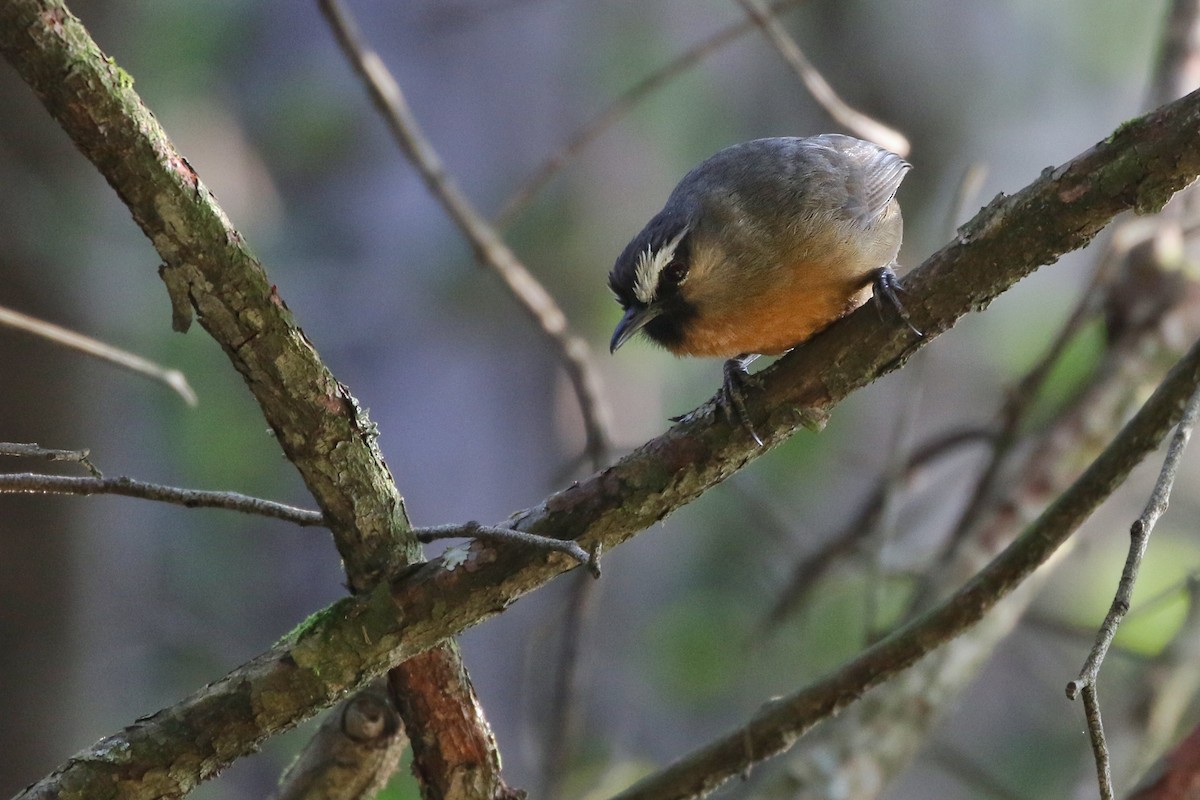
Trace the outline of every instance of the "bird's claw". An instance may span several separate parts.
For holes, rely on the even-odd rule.
[[[923,333],[913,325],[905,308],[898,295],[905,291],[890,264],[873,270],[872,277],[873,299],[877,309],[882,317],[885,302],[895,310],[898,315],[911,331],[919,337],[924,337]]]
[[[754,357],[740,356],[726,361],[723,366],[724,377],[718,403],[731,425],[745,427],[758,446],[763,447],[764,443],[755,430],[751,421],[746,407],[744,394],[745,386],[751,379],[746,367]]]

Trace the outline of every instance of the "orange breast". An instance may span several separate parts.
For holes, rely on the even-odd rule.
[[[819,283],[808,281],[792,281],[774,292],[755,292],[756,297],[738,298],[741,302],[725,303],[723,307],[699,306],[697,316],[690,320],[683,343],[672,350],[678,355],[730,357],[745,353],[778,355],[801,343],[866,301],[870,296],[870,287],[860,282],[834,281]]]

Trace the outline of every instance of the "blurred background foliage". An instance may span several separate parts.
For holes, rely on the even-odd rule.
[[[583,441],[575,399],[549,351],[515,303],[483,270],[398,152],[312,3],[79,0],[71,6],[117,62],[251,244],[323,358],[379,423],[382,447],[416,524],[503,519],[574,478]],[[739,722],[766,700],[831,670],[861,647],[873,625],[892,619],[912,587],[907,574],[946,532],[983,453],[971,447],[939,462],[906,498],[877,575],[870,555],[843,559],[812,588],[802,609],[766,633],[762,624],[797,560],[841,529],[880,477],[897,422],[918,390],[913,437],[989,421],[1015,379],[1037,358],[1085,286],[1095,255],[1085,251],[1035,275],[929,347],[910,366],[843,402],[822,434],[804,433],[653,530],[608,555],[583,644],[580,741],[567,796],[600,796]],[[0,794],[16,791],[95,739],[173,701],[262,650],[307,614],[344,594],[337,557],[326,533],[215,511],[193,511],[119,498],[68,499],[0,496],[0,753]],[[90,450],[105,473],[311,504],[224,355],[200,330],[174,335],[156,256],[113,194],[7,66],[0,73],[0,302],[184,369],[201,400],[192,410],[163,388],[0,328],[0,439]],[[1020,188],[1138,114],[1164,20],[1162,0],[929,0],[919,3],[810,0],[783,18],[810,58],[848,101],[911,137],[913,170],[900,194],[908,226],[901,264],[911,268],[953,235],[947,219],[960,176],[976,161],[989,169],[978,203]],[[521,181],[614,97],[742,13],[730,0],[420,0],[352,5],[453,175],[485,212],[494,214]],[[509,240],[596,351],[621,448],[633,447],[712,395],[720,380],[718,363],[677,361],[644,345],[604,353],[618,311],[604,284],[608,266],[689,167],[728,143],[768,135],[809,135],[834,128],[761,36],[753,32],[717,52],[638,106],[573,160],[512,224]],[[1146,467],[1087,525],[1083,547],[1061,568],[1029,622],[1009,638],[891,797],[1069,797],[1091,774],[1081,711],[1062,697],[1112,596],[1132,519],[1154,474]],[[535,786],[566,588],[560,580],[462,638],[467,662],[501,746],[510,785]],[[1197,568],[1195,467],[1189,467],[1151,548],[1137,597],[1168,596],[1128,622],[1104,676],[1118,760],[1122,717],[1135,709],[1145,661],[1168,643],[1185,614],[1181,580]],[[304,728],[276,740],[197,793],[201,797],[263,797],[305,737]],[[1103,344],[1102,327],[1081,333],[1041,399],[1047,413],[1068,399]],[[402,773],[388,796],[416,797],[412,779]]]

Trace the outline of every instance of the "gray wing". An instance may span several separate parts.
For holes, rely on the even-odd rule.
[[[710,225],[727,235],[731,226],[745,225],[747,220],[773,220],[784,210],[797,215],[828,212],[837,203],[848,220],[864,228],[875,224],[886,211],[910,165],[895,154],[866,141],[839,134],[826,134],[807,138],[781,137],[752,140],[725,148],[695,168],[682,179],[666,203],[670,209],[702,209],[700,224]]]
[[[874,144],[851,137],[835,134],[828,134],[811,139],[836,152],[835,162],[840,161],[845,171],[846,210],[859,224],[869,225],[881,216],[896,193],[906,173],[911,169],[911,165],[899,156]]]

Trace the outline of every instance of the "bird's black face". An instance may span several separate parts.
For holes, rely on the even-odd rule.
[[[614,351],[641,330],[654,341],[673,350],[683,341],[686,324],[695,314],[695,310],[686,300],[682,289],[687,280],[690,267],[690,247],[687,224],[677,219],[670,219],[660,213],[626,247],[615,263],[609,277],[609,285],[625,313],[614,331],[609,350]]]

